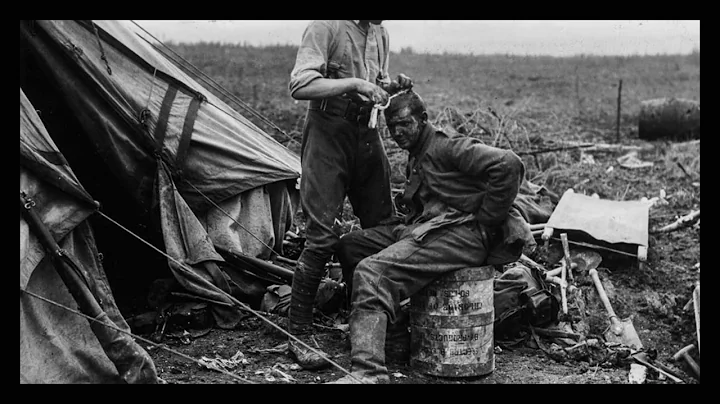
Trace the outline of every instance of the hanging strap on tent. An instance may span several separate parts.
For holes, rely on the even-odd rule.
[[[254,116],[283,135],[291,141],[300,144],[300,143],[267,118],[227,90],[210,77],[170,48],[134,21],[130,21],[159,44],[159,46],[142,36],[138,35],[142,39],[159,52],[164,55],[191,76],[193,76],[206,85],[223,95]],[[225,110],[216,106],[221,111],[227,114]],[[237,118],[228,114],[232,118],[237,120]]]
[[[191,139],[195,121],[197,117],[201,102],[204,101],[199,97],[193,97],[186,113],[181,136],[176,155],[176,164],[178,169],[182,171]]]
[[[104,61],[109,75],[112,75],[112,71],[108,60],[103,47],[102,42],[100,38],[96,24],[93,22],[91,22],[94,29],[95,35],[97,39],[101,53],[101,59]]]
[[[170,82],[162,102],[155,129],[154,136],[157,146],[156,151],[159,153],[162,149],[164,143],[164,139],[166,135],[167,127],[170,113],[173,103],[178,92],[178,88],[171,83]]]

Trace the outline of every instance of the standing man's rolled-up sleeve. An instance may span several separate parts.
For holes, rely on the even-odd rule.
[[[377,29],[381,30],[382,34],[380,40],[383,41],[383,49],[385,49],[385,56],[383,59],[382,67],[381,65],[380,68],[381,74],[376,83],[378,85],[382,86],[386,86],[391,84],[392,80],[389,73],[389,61],[390,55],[389,48],[390,50],[389,36],[386,31],[384,27],[378,25]]]
[[[303,34],[296,58],[296,63],[290,75],[289,89],[291,97],[299,89],[305,86],[315,79],[325,77],[327,69],[327,62],[329,58],[328,51],[338,30],[326,21],[313,21],[308,26]]]

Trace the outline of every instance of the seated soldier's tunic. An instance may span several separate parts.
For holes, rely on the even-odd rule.
[[[453,131],[440,131],[427,124],[414,149],[410,151],[406,173],[407,183],[401,203],[409,209],[401,224],[388,224],[349,233],[341,238],[337,252],[346,280],[352,279],[352,310],[386,312],[390,323],[394,323],[402,301],[411,296],[444,273],[469,267],[513,262],[519,258],[525,242],[532,239],[528,226],[513,205],[525,175],[525,168],[520,158],[514,152],[484,145],[478,139],[461,135]]]

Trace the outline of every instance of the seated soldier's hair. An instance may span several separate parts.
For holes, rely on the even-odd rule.
[[[426,105],[424,101],[417,93],[410,89],[408,92],[397,96],[391,100],[391,104],[384,112],[386,117],[398,110],[406,107],[410,107],[411,114],[418,116],[427,111]]]

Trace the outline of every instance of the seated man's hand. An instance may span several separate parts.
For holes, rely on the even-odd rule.
[[[399,90],[405,89],[412,88],[413,84],[413,83],[412,79],[404,74],[403,75],[402,73],[398,75],[396,80],[399,86]]]
[[[396,80],[394,80],[389,84],[385,85],[383,88],[391,95],[396,93],[402,90],[412,88],[413,83],[411,79],[407,76],[403,74],[399,74]]]

